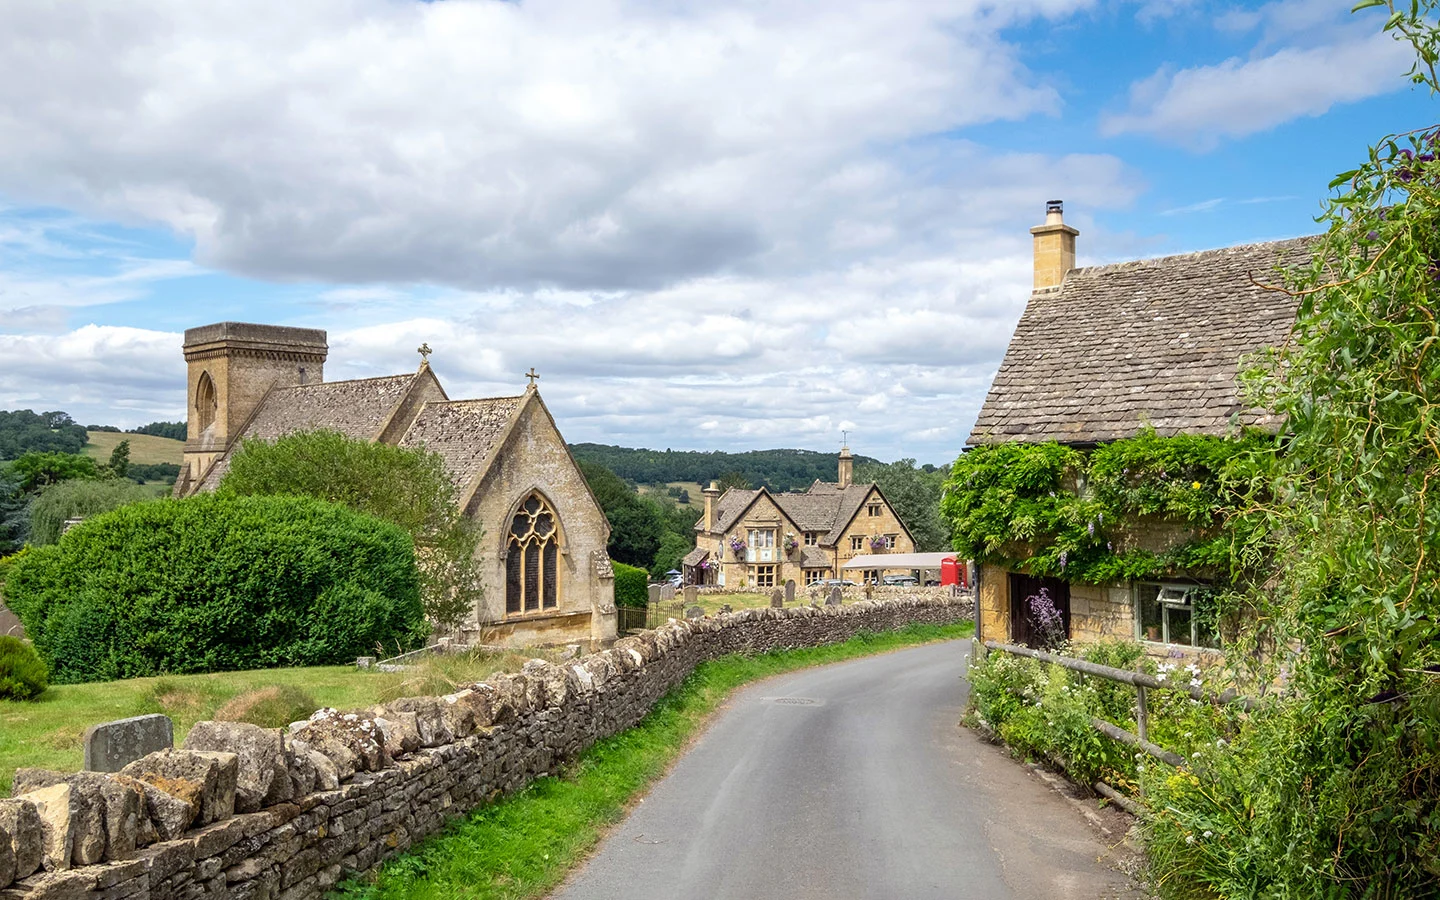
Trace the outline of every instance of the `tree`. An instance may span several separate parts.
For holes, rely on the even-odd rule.
[[[63,452],[39,452],[31,451],[24,454],[10,464],[11,472],[18,478],[22,490],[30,492],[48,485],[71,479],[92,479],[100,477],[100,472],[93,459],[85,455]]]
[[[29,543],[38,546],[53,544],[58,540],[67,519],[88,517],[133,503],[154,499],[153,494],[128,479],[111,478],[107,479],[74,479],[52,484],[41,489],[31,503],[30,512]]]
[[[855,479],[858,483],[873,482],[878,485],[902,522],[914,538],[917,552],[941,552],[951,549],[949,530],[941,518],[940,503],[946,473],[931,466],[928,471],[917,468],[915,459],[903,459],[889,464],[866,464],[857,468]]]
[[[30,410],[18,410],[12,412],[0,411],[0,460],[13,460],[28,452],[51,452],[80,453],[88,439],[85,429],[76,424],[64,412],[51,412],[37,414]]]
[[[597,464],[578,461],[581,471],[605,514],[612,529],[608,549],[611,557],[621,562],[648,570],[654,563],[664,529],[657,506],[644,500],[623,480],[606,468]]]
[[[296,495],[320,498],[396,524],[409,533],[414,542],[425,612],[440,628],[453,628],[478,606],[483,594],[475,552],[482,534],[477,524],[458,509],[456,489],[439,454],[350,438],[331,430],[291,434],[274,442],[245,440],[216,491],[223,496]]]
[[[19,479],[10,470],[10,466],[0,464],[0,557],[16,552],[23,545],[25,534],[28,528],[28,508],[31,497],[23,492]]]
[[[173,422],[157,421],[132,429],[130,433],[158,436],[175,440],[186,440],[188,435],[187,424],[183,422]]]
[[[716,479],[717,485],[722,494],[729,489],[750,490],[750,482],[742,472],[733,470],[724,473]]]
[[[118,478],[123,478],[127,476],[130,463],[130,443],[127,439],[119,442],[113,450],[106,465],[109,474]]]

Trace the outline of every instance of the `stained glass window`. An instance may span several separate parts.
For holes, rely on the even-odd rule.
[[[557,517],[546,501],[537,494],[531,494],[515,513],[509,528],[507,560],[506,601],[506,614],[534,612],[558,607],[559,594]]]

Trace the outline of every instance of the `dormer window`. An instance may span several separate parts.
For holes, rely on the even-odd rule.
[[[873,517],[879,517],[882,513],[882,504],[875,502],[868,503],[867,510],[868,516]]]

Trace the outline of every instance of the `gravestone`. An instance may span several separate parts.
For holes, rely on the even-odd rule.
[[[785,595],[784,599],[785,603],[793,603],[795,599],[796,589],[796,582],[792,579],[788,579],[785,584]]]
[[[174,723],[168,716],[161,714],[149,714],[95,725],[88,728],[83,737],[85,771],[117,772],[130,763],[154,752],[173,748]]]
[[[702,607],[697,606],[693,606],[686,610],[686,619],[694,619],[703,617],[705,613]]]
[[[775,589],[771,595],[771,607],[778,608],[783,607],[784,601],[784,593],[779,589]]]
[[[694,605],[698,600],[698,588],[694,585],[685,586],[684,593],[684,602],[688,605]]]
[[[842,605],[842,594],[840,586],[833,586],[830,591],[825,602],[826,606],[837,606]]]
[[[661,599],[665,602],[672,602],[675,598],[675,589],[673,585],[667,583],[661,586]]]
[[[662,596],[661,586],[657,584],[651,584],[648,588],[648,600],[650,604],[655,604],[661,602]]]

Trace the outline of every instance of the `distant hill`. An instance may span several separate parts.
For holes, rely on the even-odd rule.
[[[577,459],[600,464],[625,479],[637,484],[661,485],[679,482],[704,485],[725,475],[738,472],[754,487],[764,486],[774,491],[805,490],[814,480],[833,481],[837,480],[837,454],[795,449],[762,450],[733,453],[718,451],[685,451],[637,449],[590,443],[571,444],[571,449]],[[855,465],[878,462],[870,457],[855,456]]]
[[[154,435],[100,431],[89,431],[89,440],[83,451],[100,462],[107,461],[115,447],[123,440],[130,440],[130,462],[141,464],[165,463],[182,464],[184,442]]]

